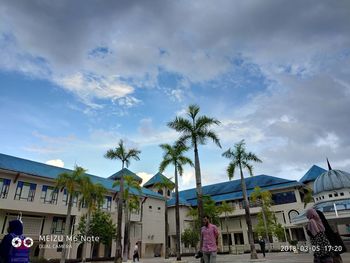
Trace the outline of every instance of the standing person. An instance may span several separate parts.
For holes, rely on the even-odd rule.
[[[219,237],[218,229],[216,225],[210,223],[209,218],[208,216],[204,216],[203,222],[204,226],[201,228],[201,232],[200,247],[203,254],[203,257],[204,263],[216,263],[217,250],[218,244],[218,235]]]
[[[315,209],[312,208],[307,210],[306,215],[309,221],[307,225],[307,232],[310,237],[312,247],[311,248],[314,253],[314,263],[333,263],[332,252],[328,249],[331,245],[325,233],[325,228],[318,214]]]
[[[263,236],[259,236],[259,240],[258,240],[261,250],[262,254],[263,252],[263,257],[265,257],[265,240],[261,237]]]
[[[139,261],[139,256],[138,247],[138,243],[136,243],[134,248],[133,261],[134,263],[136,258],[137,258],[138,263]]]
[[[23,235],[23,223],[19,220],[14,220],[9,222],[8,234],[4,236],[4,237],[0,245],[0,263],[10,263],[14,262],[23,263],[29,263],[29,248],[24,245],[25,239]]]
[[[346,248],[339,234],[333,231],[327,220],[322,212],[318,210],[316,210],[316,211],[320,218],[322,222],[325,229],[325,233],[330,243],[333,248],[337,247],[338,248],[342,248],[338,250],[333,249],[333,262],[336,263],[341,263],[343,262],[341,256],[339,255],[345,252],[346,252]]]

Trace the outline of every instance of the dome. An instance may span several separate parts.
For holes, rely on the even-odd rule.
[[[318,176],[314,183],[313,190],[314,194],[318,194],[322,192],[336,190],[346,188],[350,188],[350,173],[345,172],[340,170],[334,170],[330,169],[330,170],[325,172]]]

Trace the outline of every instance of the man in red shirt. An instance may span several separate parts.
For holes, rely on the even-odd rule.
[[[216,259],[218,243],[218,237],[219,235],[217,226],[214,225],[209,222],[209,217],[205,215],[203,221],[204,225],[201,229],[200,249],[203,253],[203,259],[205,263],[216,263]]]

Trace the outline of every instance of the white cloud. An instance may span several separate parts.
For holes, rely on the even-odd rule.
[[[45,162],[47,164],[63,168],[64,166],[64,162],[60,159],[52,159],[54,160],[49,160]]]
[[[137,172],[136,174],[140,177],[142,178],[142,183],[141,185],[145,184],[147,181],[151,179],[154,175],[146,172]]]

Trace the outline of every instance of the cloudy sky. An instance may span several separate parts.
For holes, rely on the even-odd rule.
[[[220,137],[223,148],[219,148],[210,143],[199,148],[204,184],[227,180],[225,170],[229,160],[221,158],[221,153],[242,139],[246,140],[248,150],[254,151],[264,162],[255,166],[255,174],[266,174],[298,180],[314,163],[325,168],[325,158],[329,158],[334,168],[350,170],[350,1],[171,1],[29,1],[5,0],[0,2],[0,141],[2,153],[71,168],[76,164],[85,167],[91,173],[106,177],[120,169],[120,163],[103,158],[105,151],[116,145],[119,139],[124,139],[129,147],[137,147],[142,151],[140,162],[132,162],[130,169],[147,179],[156,173],[163,154],[158,145],[162,143],[172,143],[179,135],[165,126],[167,122],[183,114],[188,104],[197,103],[201,108],[201,113],[218,118],[222,124],[215,129]],[[187,168],[180,182],[182,189],[194,187],[193,169]],[[165,174],[171,177],[173,169],[168,169]]]

